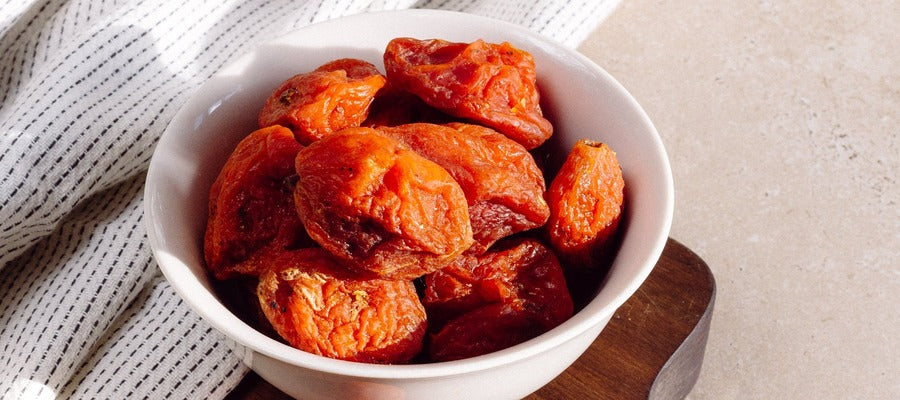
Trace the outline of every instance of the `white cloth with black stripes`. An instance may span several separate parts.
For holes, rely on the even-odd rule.
[[[150,255],[142,219],[142,191],[145,171],[158,138],[173,115],[195,88],[223,65],[262,41],[313,22],[368,11],[417,7],[456,10],[489,16],[520,24],[573,47],[580,43],[613,9],[618,0],[543,0],[528,2],[509,0],[372,0],[306,1],[272,0],[163,1],[115,0],[13,0],[0,3],[0,399],[102,398],[222,398],[237,385],[248,369],[223,345],[223,337],[192,312],[166,284]]]

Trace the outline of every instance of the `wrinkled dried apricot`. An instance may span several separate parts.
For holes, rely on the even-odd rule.
[[[539,102],[534,61],[530,54],[505,42],[500,44],[487,43],[481,40],[470,43],[454,43],[438,39],[420,40],[409,38],[398,38],[389,42],[383,58],[387,77],[392,83],[420,97],[428,104],[454,116],[473,120],[495,129],[530,149],[537,147],[552,135],[552,125],[543,116]]]
[[[312,353],[337,359],[375,363],[404,363],[420,352],[426,327],[426,315],[412,283],[408,281],[377,279],[363,279],[339,266],[321,247],[282,252],[269,258],[271,265],[260,277],[257,294],[264,314],[281,337],[294,347]]]
[[[405,145],[370,128],[351,128],[326,136],[298,152],[295,165],[299,177],[294,197],[300,219],[313,239],[352,268],[395,279],[411,279],[438,269],[466,250],[473,241],[466,200],[461,187],[444,168],[412,151]]]
[[[583,268],[601,268],[603,264],[597,261],[607,258],[605,252],[611,251],[610,246],[624,209],[624,178],[615,153],[606,144],[588,140],[580,140],[574,146],[548,189],[548,202],[551,212],[546,228],[550,243],[560,257],[570,265]]]
[[[475,241],[468,251],[483,252],[497,240],[515,233],[538,227],[545,223],[549,214],[549,209],[544,199],[545,183],[542,173],[527,150],[516,142],[489,128],[470,124],[450,123],[445,126],[423,123],[416,123],[390,127],[379,127],[379,131],[404,143],[418,153],[444,167],[460,185],[467,198],[469,215]]]
[[[429,321],[430,340],[428,346],[429,356],[437,362],[474,356],[502,349],[525,341],[551,329],[568,319],[573,314],[573,305],[560,264],[550,249],[533,239],[517,239],[499,243],[494,248],[480,255],[464,254],[442,269],[426,276],[423,301]]]
[[[354,59],[339,59],[323,65],[311,72],[295,75],[282,83],[267,100],[258,117],[258,123],[260,127],[278,124],[291,128],[301,144],[308,144],[328,134],[347,127],[359,126],[366,117],[375,95],[384,85],[386,80],[370,62]]]
[[[208,205],[208,218],[204,241],[204,255],[207,267],[217,278],[222,279],[238,274],[258,275],[258,266],[252,259],[253,254],[266,246],[299,247],[312,243],[306,235],[295,210],[292,194],[295,180],[294,159],[302,147],[295,139],[290,130],[280,126],[273,126],[255,131],[242,140],[229,157],[211,188]]]
[[[478,356],[501,350],[526,341],[543,333],[533,321],[517,307],[512,304],[495,303],[476,309],[453,320],[437,333],[430,336],[428,350],[429,359],[433,361],[450,361]]]

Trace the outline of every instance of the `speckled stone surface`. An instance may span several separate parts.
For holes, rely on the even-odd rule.
[[[900,1],[882,0],[860,3],[805,0],[724,2],[703,0],[689,2],[626,0],[579,49],[618,79],[642,104],[662,135],[672,163],[676,188],[675,217],[671,234],[706,260],[717,279],[718,293],[703,370],[689,399],[900,399],[900,120]]]

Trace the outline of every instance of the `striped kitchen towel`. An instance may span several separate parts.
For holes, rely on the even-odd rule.
[[[0,3],[0,399],[105,398],[223,398],[248,370],[226,347],[221,336],[184,305],[162,277],[151,256],[142,219],[142,192],[146,168],[157,140],[180,105],[205,80],[225,64],[258,43],[310,23],[360,12],[417,7],[454,10],[484,15],[520,24],[573,47],[579,44],[614,7],[618,0],[339,0],[335,1],[243,0],[190,0],[168,1],[114,0],[13,0]]]

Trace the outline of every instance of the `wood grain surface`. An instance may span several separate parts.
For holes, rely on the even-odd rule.
[[[684,398],[694,385],[701,367],[715,295],[714,279],[708,267],[700,257],[674,239],[669,239],[662,256],[646,281],[628,301],[618,310],[598,337],[585,353],[556,379],[526,398],[531,400],[568,399],[642,399],[663,400]],[[251,371],[227,399],[234,400],[291,399],[286,395]]]

